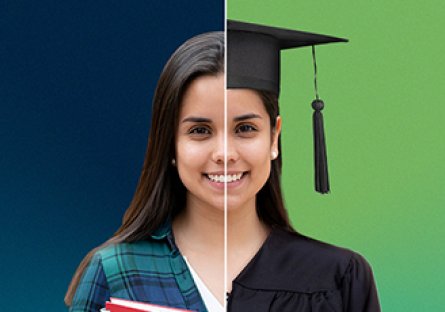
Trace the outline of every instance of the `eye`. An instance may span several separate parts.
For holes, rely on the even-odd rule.
[[[238,133],[250,133],[258,130],[252,125],[250,124],[243,124],[239,126],[236,131]]]
[[[211,134],[210,130],[205,127],[199,126],[197,126],[190,129],[189,134],[198,135],[204,135]]]

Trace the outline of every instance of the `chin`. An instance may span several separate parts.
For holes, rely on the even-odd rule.
[[[234,211],[238,209],[243,206],[238,202],[236,201],[234,202],[229,200],[227,203],[227,211]],[[221,201],[215,201],[210,204],[216,209],[219,210],[224,211],[226,206],[225,205],[225,201],[223,200]]]
[[[232,200],[228,199],[227,204],[227,211],[234,211],[240,209],[244,207],[247,207],[250,206],[245,203],[247,202],[241,202],[238,200]]]
[[[210,204],[213,208],[219,210],[224,211],[225,207],[225,202],[223,197],[221,200],[213,200]]]

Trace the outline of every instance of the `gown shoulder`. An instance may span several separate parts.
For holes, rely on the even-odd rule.
[[[232,292],[229,298],[229,311],[246,311],[251,309],[253,304],[255,311],[352,311],[356,312],[365,311],[380,311],[378,299],[372,270],[368,262],[359,254],[353,251],[322,242],[299,234],[280,229],[273,229],[260,250],[233,282]]]

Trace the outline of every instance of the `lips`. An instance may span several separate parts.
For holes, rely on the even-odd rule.
[[[206,174],[207,178],[212,181],[215,182],[219,182],[226,183],[224,182],[230,183],[235,182],[241,179],[244,175],[244,173],[237,173],[239,174],[225,175],[216,175]]]

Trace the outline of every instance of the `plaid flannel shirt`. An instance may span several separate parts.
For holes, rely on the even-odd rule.
[[[130,243],[121,243],[108,246],[96,253],[90,262],[84,273],[78,286],[69,311],[74,312],[96,312],[105,306],[105,302],[111,297],[115,297],[130,300],[139,301],[202,312],[207,312],[206,308],[186,264],[175,243],[170,223],[156,231],[149,240]]]

